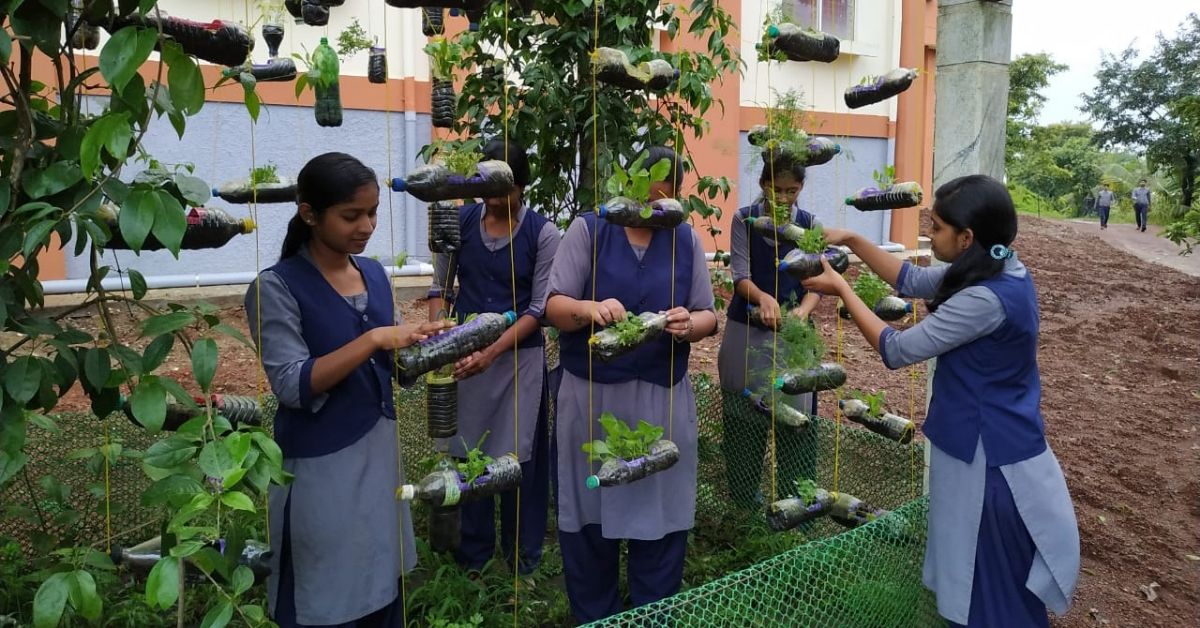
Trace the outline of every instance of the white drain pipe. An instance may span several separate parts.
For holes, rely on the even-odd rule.
[[[234,272],[228,273],[153,275],[145,277],[147,289],[185,288],[232,285],[247,285],[256,278],[256,272]],[[87,292],[88,279],[44,280],[41,284],[45,294],[72,294]],[[399,268],[387,265],[384,270],[392,277],[433,276],[434,269],[432,265],[425,263],[411,263]],[[102,281],[102,288],[113,291],[132,290],[127,276],[108,277]]]

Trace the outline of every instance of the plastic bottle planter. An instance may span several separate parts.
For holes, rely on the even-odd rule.
[[[923,198],[923,192],[919,183],[913,182],[904,182],[891,185],[886,190],[880,190],[875,187],[869,187],[859,190],[856,194],[845,199],[845,204],[853,206],[861,211],[871,211],[912,207],[920,204]]]
[[[644,312],[636,317],[642,321],[641,332],[634,338],[622,339],[615,326],[610,326],[596,333],[590,337],[588,343],[594,353],[601,361],[608,362],[634,350],[659,336],[665,328],[667,321],[666,313],[650,312]]]
[[[227,66],[238,66],[245,62],[254,46],[254,37],[239,23],[219,20],[204,23],[173,17],[149,15],[139,17],[137,14],[114,19],[110,28],[113,33],[126,26],[136,25],[157,31],[160,27],[163,34],[177,42],[186,52],[211,63]]]
[[[769,527],[775,531],[784,531],[792,529],[802,524],[830,514],[837,498],[836,494],[827,491],[823,489],[816,489],[813,499],[810,503],[806,503],[803,499],[796,497],[782,499],[774,502],[768,507],[767,520]]]
[[[846,372],[840,364],[834,363],[822,363],[816,367],[810,369],[786,371],[782,372],[776,379],[775,388],[788,395],[803,394],[835,389],[845,384],[847,377]]]
[[[852,86],[846,89],[844,93],[844,99],[847,106],[853,109],[880,102],[897,95],[908,89],[917,75],[916,70],[905,68],[897,68],[867,84]]]
[[[439,128],[452,128],[456,117],[457,98],[452,81],[447,80],[435,79],[432,83],[431,110],[432,126]]]
[[[423,13],[422,26],[422,32],[424,36],[429,37],[444,33],[444,7],[438,6],[427,6],[422,8]]]
[[[835,37],[826,33],[805,29],[789,22],[768,26],[768,35],[773,39],[772,48],[783,52],[790,61],[814,61],[830,63],[837,59],[840,53],[840,41]]]
[[[898,297],[889,295],[882,298],[873,306],[873,311],[881,320],[888,321],[897,321],[902,319],[913,311],[912,304]],[[838,309],[839,316],[849,321],[852,317],[849,310],[843,304],[839,304]]]
[[[161,537],[156,537],[133,547],[125,547],[113,545],[109,555],[115,565],[123,565],[140,574],[148,574],[161,558]],[[246,540],[238,560],[239,565],[248,567],[253,574],[256,583],[264,582],[271,572],[270,565],[273,553],[267,544],[254,540]],[[185,581],[194,584],[206,584],[210,582],[198,566],[193,564],[186,571]],[[224,554],[226,543],[224,538],[208,544],[220,553]],[[215,571],[212,575],[219,585],[229,584]]]
[[[797,243],[803,236],[806,230],[795,223],[789,222],[779,226],[775,225],[773,219],[765,216],[759,217],[755,217],[751,216],[746,218],[745,222],[771,243],[777,236],[782,239]]]
[[[868,404],[861,400],[852,398],[839,400],[839,405],[846,418],[862,425],[871,431],[901,444],[907,444],[913,440],[915,429],[913,422],[903,417],[885,412],[878,416],[872,415]]]
[[[603,47],[597,49],[593,56],[593,64],[596,70],[596,79],[600,82],[625,89],[636,90],[650,89],[656,91],[666,89],[679,75],[679,71],[662,59],[655,59],[633,66],[623,51],[611,48]]]
[[[839,524],[847,528],[853,529],[888,514],[889,511],[877,508],[847,493],[835,493],[836,499],[829,512],[829,517]]]
[[[847,253],[838,247],[830,247],[821,253],[807,253],[799,249],[795,249],[789,252],[779,264],[779,270],[786,272],[796,279],[801,280],[819,275],[824,271],[820,261],[822,257],[826,258],[834,271],[840,274],[845,273],[849,266],[849,261]]]
[[[312,0],[285,0],[284,5],[287,10],[295,19],[296,23],[301,23],[312,26],[326,26],[329,21],[329,6],[340,6],[344,2],[336,1]]]
[[[65,26],[65,32],[71,35],[71,47],[75,49],[93,50],[100,46],[99,28],[82,20],[83,0],[71,0],[70,6],[66,15]]]
[[[679,460],[679,450],[676,444],[669,440],[661,439],[652,443],[646,455],[629,461],[613,458],[606,461],[595,475],[588,476],[584,484],[590,489],[623,485],[639,480],[672,467]]]
[[[294,80],[298,73],[293,59],[276,57],[270,59],[264,64],[245,64],[228,68],[221,73],[225,76],[231,78],[239,78],[240,73],[250,73],[257,82],[284,82]]]
[[[337,54],[329,44],[326,37],[322,37],[319,44],[312,54],[313,68],[317,76],[311,79],[315,97],[314,116],[318,125],[325,127],[341,127],[343,116],[339,80],[340,68]]]
[[[807,427],[810,423],[810,418],[802,412],[776,398],[774,410],[774,418],[776,422],[783,426],[799,429]],[[770,402],[762,393],[755,393],[748,389],[744,389],[743,394],[750,402],[753,408],[760,413],[769,417],[773,414]]]
[[[387,59],[385,48],[372,46],[369,51],[367,76],[370,83],[379,84],[385,84],[388,78]]]
[[[254,231],[255,223],[251,218],[235,219],[221,209],[197,207],[190,210],[185,217],[187,223],[180,247],[185,250],[193,250],[222,247],[237,235],[248,234]],[[111,217],[108,221],[111,237],[104,248],[112,250],[130,250],[131,248],[120,233],[118,217]],[[153,234],[148,234],[143,242],[141,250],[160,250],[165,248]]]
[[[841,152],[841,145],[826,137],[808,137],[804,155],[793,155],[805,166],[822,165],[830,161]],[[765,125],[756,125],[751,127],[747,137],[749,143],[754,146],[765,147],[771,138],[770,129]]]
[[[429,373],[426,377],[427,429],[429,438],[450,438],[457,434],[457,409],[458,391],[457,380],[451,375],[441,375],[437,373]]]
[[[439,202],[428,205],[428,244],[430,251],[436,253],[451,254],[457,252],[461,247],[461,238],[459,216],[459,210],[456,205],[446,202]]]
[[[295,180],[280,176],[278,182],[260,183],[255,186],[249,178],[225,182],[212,190],[213,195],[218,197],[227,202],[237,204],[244,204],[255,202],[262,204],[279,203],[293,203],[297,201]]]
[[[226,418],[234,429],[241,425],[262,425],[263,411],[256,398],[236,395],[217,395],[210,396],[213,412]],[[198,408],[193,409],[170,399],[167,405],[165,419],[162,426],[163,431],[175,431],[188,421],[199,416],[204,416],[206,411],[204,397],[192,397]],[[134,417],[128,398],[122,397],[120,401],[120,408],[132,423],[141,425]]]
[[[517,318],[515,312],[509,311],[502,314],[496,313],[481,313],[470,321],[452,328],[440,334],[396,351],[398,369],[404,378],[410,380],[455,362],[494,343]]]
[[[597,216],[617,226],[659,229],[674,229],[686,219],[686,211],[677,199],[660,199],[650,203],[650,211],[648,216],[642,215],[646,205],[625,197],[614,197],[597,209]]]
[[[261,35],[268,46],[269,58],[273,59],[278,58],[279,48],[282,42],[285,32],[285,28],[283,24],[275,23],[264,23],[261,27]]]
[[[455,10],[469,10],[473,11],[481,9],[487,6],[493,0],[438,0],[441,7],[448,8]],[[385,0],[386,5],[398,8],[421,8],[430,0]]]
[[[522,473],[519,461],[513,454],[507,454],[496,459],[486,467],[486,472],[469,482],[456,470],[445,467],[440,467],[425,477],[418,485],[407,484],[397,489],[397,498],[406,501],[420,499],[436,506],[450,506],[496,495],[517,487],[521,481]]]
[[[468,176],[451,173],[445,165],[437,163],[420,166],[409,172],[407,178],[392,178],[391,189],[397,192],[406,192],[420,200],[426,202],[460,199],[493,198],[507,196],[514,188],[513,172],[505,162],[497,160],[486,160],[476,165],[476,174]]]

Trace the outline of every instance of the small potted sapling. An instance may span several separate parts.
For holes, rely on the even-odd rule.
[[[341,126],[343,115],[340,93],[340,64],[337,53],[329,44],[328,38],[322,37],[318,46],[310,53],[303,54],[293,53],[293,57],[307,65],[308,71],[297,78],[295,90],[298,98],[305,87],[311,87],[315,95],[314,117],[320,126],[331,127]]]
[[[640,420],[636,429],[631,429],[623,421],[606,411],[599,420],[606,434],[605,440],[596,440],[582,445],[582,450],[589,455],[589,461],[600,460],[602,464],[598,472],[586,479],[586,486],[590,489],[628,484],[669,468],[679,460],[679,448],[671,441],[662,439],[663,428]]]
[[[507,454],[495,459],[483,454],[479,448],[486,437],[486,432],[475,447],[467,451],[467,457],[452,468],[448,465],[440,465],[417,484],[406,484],[396,490],[397,499],[408,501],[419,499],[435,506],[451,506],[496,495],[516,487],[520,483],[522,475],[520,464],[515,455]]]
[[[866,427],[870,431],[905,445],[913,440],[915,430],[913,422],[900,416],[886,412],[884,408],[885,396],[883,392],[869,393],[861,391],[850,391],[850,397],[839,400],[839,407],[847,418]]]
[[[840,41],[832,35],[809,28],[801,27],[785,20],[782,11],[776,11],[775,14],[767,17],[762,39],[756,46],[759,61],[814,61],[828,63],[835,61],[840,56]]]
[[[341,62],[345,62],[361,51],[369,51],[367,76],[369,82],[377,84],[387,83],[387,66],[386,49],[376,46],[376,41],[368,37],[356,17],[348,26],[339,33],[337,40],[337,51]]]
[[[609,362],[634,350],[659,336],[664,330],[667,323],[667,314],[658,312],[644,312],[636,316],[628,314],[625,319],[617,321],[592,335],[588,341],[589,348],[602,362]]]
[[[390,187],[394,192],[406,192],[418,199],[429,203],[448,200],[502,197],[510,193],[515,186],[511,168],[501,160],[481,160],[478,148],[482,143],[478,138],[460,142],[438,140],[423,149],[422,154],[426,156],[428,163],[411,170],[405,178],[393,178]]]
[[[830,514],[837,499],[837,495],[820,488],[810,479],[800,479],[795,481],[795,496],[775,501],[768,507],[767,520],[769,527],[775,531],[783,531],[792,529],[802,524]]]
[[[671,167],[669,161],[661,160],[648,170],[643,166],[647,153],[643,152],[634,161],[627,170],[618,164],[613,167],[615,171],[606,182],[606,190],[612,197],[597,209],[597,216],[615,225],[627,227],[661,229],[673,229],[684,221],[687,214],[677,199],[660,199],[648,203],[651,183],[664,181],[670,174]]]
[[[882,321],[899,321],[912,312],[912,304],[898,297],[891,295],[891,287],[873,272],[864,268],[855,280],[852,287],[854,292]],[[847,320],[851,320],[851,313],[844,303],[839,303],[838,310],[839,316]]]
[[[631,63],[625,52],[616,48],[600,47],[590,56],[596,72],[597,81],[620,88],[632,90],[651,90],[660,91],[666,89],[679,75],[679,71],[664,59],[655,59],[635,65]]]
[[[262,204],[279,203],[296,203],[296,182],[288,177],[280,177],[274,164],[267,164],[252,169],[246,179],[229,181],[212,190],[212,194],[230,203],[243,204],[254,202]]]
[[[430,58],[430,69],[432,78],[431,114],[433,127],[452,128],[456,119],[457,97],[453,86],[454,70],[461,59],[463,50],[462,45],[443,36],[434,36],[423,49]]]
[[[878,185],[861,189],[852,196],[845,198],[845,204],[853,206],[861,211],[871,211],[912,207],[920,204],[923,198],[923,190],[918,182],[909,182],[895,183],[894,178],[894,166],[888,166],[882,171],[875,171],[872,175]]]
[[[441,333],[409,346],[396,351],[396,365],[402,381],[412,381],[419,376],[452,364],[463,358],[492,344],[516,321],[516,315],[512,310],[504,313],[479,313],[466,321]]]
[[[805,230],[801,237],[796,242],[797,248],[789,252],[779,264],[779,270],[787,272],[796,279],[803,280],[820,275],[824,271],[821,262],[822,256],[827,260],[836,273],[845,273],[849,266],[849,259],[847,254],[842,248],[829,246],[825,239],[823,231],[819,226]]]
[[[805,109],[802,93],[793,89],[777,94],[775,104],[766,111],[767,124],[752,126],[747,137],[750,144],[759,149],[763,158],[777,150],[785,152],[806,167],[825,164],[842,151],[840,145],[826,137],[811,137],[802,129],[809,114]]]
[[[786,394],[792,395],[833,389],[845,384],[846,372],[840,364],[819,362],[825,351],[825,346],[818,331],[806,321],[793,316],[785,316],[781,325],[777,347],[759,349],[769,357],[773,352],[781,370],[775,374],[774,388]]]
[[[918,74],[915,69],[903,68],[897,68],[881,76],[867,76],[862,79],[859,85],[851,86],[844,91],[844,99],[847,106],[852,109],[877,103],[902,93],[910,87]]]

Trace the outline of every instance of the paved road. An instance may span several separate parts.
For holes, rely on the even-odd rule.
[[[1078,231],[1096,235],[1115,248],[1129,253],[1144,260],[1166,266],[1195,277],[1200,277],[1200,249],[1190,255],[1180,256],[1181,248],[1170,241],[1158,235],[1162,228],[1151,224],[1145,233],[1139,232],[1133,224],[1110,224],[1108,229],[1101,230],[1096,222],[1090,222],[1082,220],[1065,221]]]

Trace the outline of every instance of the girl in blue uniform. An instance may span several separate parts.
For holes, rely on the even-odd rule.
[[[545,307],[551,264],[560,239],[556,226],[524,204],[524,190],[531,178],[527,154],[520,145],[494,140],[483,147],[483,157],[508,162],[517,186],[510,195],[460,207],[461,249],[453,255],[435,255],[435,278],[430,290],[428,306],[431,321],[443,318],[451,302],[455,317],[460,323],[473,313],[517,311],[519,318],[494,344],[457,362],[453,374],[458,381],[458,434],[448,442],[450,454],[461,458],[486,435],[480,450],[494,458],[516,451],[523,468],[519,505],[516,490],[500,495],[502,552],[511,561],[519,512],[520,573],[530,573],[539,562],[547,524],[549,463],[546,417],[546,364],[541,323]],[[456,554],[460,564],[469,569],[480,570],[495,552],[494,499],[485,499],[461,505],[461,542]],[[514,393],[519,407],[514,421]],[[514,373],[513,345],[518,346]]]
[[[377,261],[361,256],[376,225],[379,189],[375,173],[352,156],[328,152],[309,161],[297,178],[298,211],[289,223],[279,263],[262,272],[246,294],[245,305],[250,329],[261,352],[263,367],[279,405],[274,421],[275,438],[284,455],[283,468],[295,477],[290,485],[269,487],[269,524],[273,558],[267,593],[272,614],[279,626],[402,627],[402,601],[399,584],[401,573],[415,567],[416,557],[408,506],[395,500],[395,491],[404,481],[395,435],[390,351],[412,344],[445,327],[443,323],[397,325],[388,275]]]
[[[773,215],[765,206],[769,198],[778,206],[788,208],[790,221],[805,229],[820,226],[816,218],[795,204],[805,182],[806,168],[786,151],[771,151],[763,154],[764,165],[759,181],[763,194],[754,204],[740,209],[733,217],[731,231],[731,266],[734,289],[718,359],[719,378],[727,410],[722,414],[727,477],[734,503],[744,507],[761,508],[764,500],[759,487],[764,453],[770,431],[769,418],[756,414],[747,415],[732,411],[746,405],[738,400],[746,389],[766,394],[770,389],[776,328],[784,316],[807,318],[819,302],[821,295],[807,290],[786,272],[779,271],[777,262],[797,246],[795,242],[781,238],[772,238],[753,228],[752,220]],[[775,435],[780,449],[777,458],[779,486],[789,486],[800,477],[813,477],[815,462],[815,447],[813,430],[778,429]],[[779,401],[811,415],[816,415],[816,395],[778,396]],[[749,323],[748,311],[752,305],[760,309],[764,326]]]
[[[686,376],[690,344],[715,332],[717,323],[703,247],[691,226],[686,222],[673,229],[623,228],[588,213],[574,220],[563,239],[552,269],[547,319],[560,330],[560,355],[564,369],[556,403],[558,526],[567,592],[573,614],[583,624],[623,611],[618,584],[621,540],[628,540],[627,574],[631,602],[637,607],[672,595],[680,589],[688,532],[694,525],[697,461],[696,397]],[[678,462],[670,468],[627,485],[593,489],[585,489],[585,478],[597,470],[580,447],[589,440],[605,438],[598,417],[607,411],[634,427],[640,419],[664,428],[664,437],[675,442],[681,452]],[[587,342],[594,323],[596,329],[646,311],[667,312],[666,334],[609,363],[590,358]],[[675,152],[667,148],[653,147],[644,163],[647,170],[665,159],[671,166],[667,181],[651,184],[650,199],[675,197],[682,173]]]
[[[1041,393],[1037,361],[1039,315],[1035,288],[1029,273],[1011,249],[1018,223],[1012,200],[1003,184],[980,174],[955,179],[936,190],[930,235],[933,255],[949,265],[923,268],[902,262],[860,236],[844,230],[827,230],[830,244],[844,244],[903,295],[927,299],[930,315],[902,333],[884,324],[827,263],[824,274],[804,282],[806,288],[839,296],[847,305],[857,326],[891,369],[938,357],[924,432],[931,446],[929,477],[930,511],[923,581],[936,594],[939,613],[953,624],[979,627],[1048,626],[1047,608],[1060,615],[1067,611],[1079,570],[1079,537],[1073,507],[1061,469],[1047,443],[1039,406]]]

